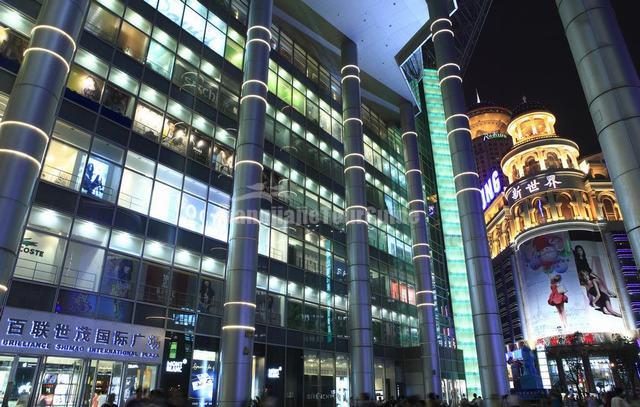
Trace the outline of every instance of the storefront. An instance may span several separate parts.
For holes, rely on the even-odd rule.
[[[5,307],[0,324],[0,398],[9,406],[78,406],[95,407],[103,404],[109,394],[115,394],[117,404],[123,405],[134,394],[137,388],[152,389],[157,385],[158,369],[162,359],[165,336],[163,329],[112,322],[108,324],[96,320],[66,315]]]

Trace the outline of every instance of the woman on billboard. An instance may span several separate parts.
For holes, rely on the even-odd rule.
[[[585,281],[584,285],[592,307],[602,312],[607,315],[611,315],[617,317],[621,317],[621,314],[613,309],[611,304],[610,297],[601,286],[601,281],[597,276],[589,274],[586,270],[579,271],[580,281]]]
[[[568,298],[566,294],[566,290],[560,283],[563,278],[557,274],[550,278],[550,286],[551,292],[548,299],[548,305],[555,306],[557,310],[560,317],[561,323],[563,328],[567,328],[566,312],[565,314],[564,304],[568,302]]]

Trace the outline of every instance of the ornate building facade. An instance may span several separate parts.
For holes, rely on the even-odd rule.
[[[637,274],[623,227],[621,214],[602,154],[581,157],[579,145],[558,135],[555,129],[556,117],[540,103],[524,101],[514,109],[505,130],[514,144],[501,156],[500,169],[506,182],[495,182],[495,174],[485,174],[482,192],[486,202],[485,219],[489,241],[512,386],[519,389],[552,388],[582,396],[608,390],[614,386],[636,386],[634,362],[638,350],[633,340],[637,335]],[[500,130],[498,125],[481,128],[490,135]],[[531,348],[537,357],[535,365],[526,361]],[[478,112],[472,111],[469,115],[472,123]],[[476,140],[485,136],[480,132],[472,135]]]

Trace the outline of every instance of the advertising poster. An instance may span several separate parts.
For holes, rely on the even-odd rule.
[[[621,316],[618,295],[605,247],[598,233],[577,231],[569,232],[553,233],[537,237],[522,244],[518,252],[519,270],[521,274],[522,294],[529,332],[536,338],[579,332],[602,332],[625,333],[624,321]]]
[[[192,364],[189,396],[192,401],[191,405],[203,407],[213,405],[216,391],[215,387],[216,381],[215,357],[210,357],[206,354],[214,354],[213,352],[199,351],[196,350]],[[203,357],[197,358],[199,352]]]
[[[111,169],[109,163],[94,157],[90,157],[87,164],[81,185],[82,192],[99,198],[103,198],[105,191],[105,183],[109,177],[109,173]]]

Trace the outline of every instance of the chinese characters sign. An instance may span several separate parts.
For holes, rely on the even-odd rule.
[[[160,363],[163,355],[164,330],[155,328],[75,317],[73,316],[6,307],[0,322],[0,351],[8,351],[27,354],[37,354],[110,359],[146,363]]]
[[[549,173],[539,175],[533,178],[526,179],[511,185],[505,192],[509,206],[520,200],[536,193],[550,191],[558,189],[584,189],[583,175],[559,173],[550,174]]]

